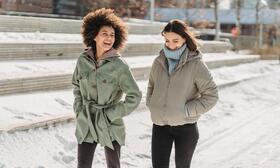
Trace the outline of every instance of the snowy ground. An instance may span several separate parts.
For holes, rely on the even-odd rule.
[[[258,61],[258,62],[230,67],[217,68],[211,71],[218,84],[254,77],[258,78],[220,89],[219,93],[220,99],[216,106],[199,120],[200,140],[193,159],[192,168],[276,168],[280,162],[280,119],[280,107],[279,103],[280,97],[280,67],[276,61]],[[0,168],[72,168],[76,167],[77,144],[74,136],[75,122],[66,123],[44,129],[34,129],[12,133],[0,132]],[[31,122],[44,118],[73,114],[72,109],[73,96],[71,89],[58,91],[48,91],[4,96],[0,96],[0,128],[22,123]],[[148,109],[142,108],[125,118],[127,133],[126,145],[122,148],[121,163],[123,168],[151,168],[150,147],[152,122],[151,122]],[[76,60],[41,60],[39,61],[10,61],[0,62],[0,79],[4,80],[25,77],[70,73],[75,65]],[[64,34],[35,32],[31,33],[24,33],[0,32],[0,43],[37,43],[82,43],[82,38],[80,34]],[[162,35],[128,35],[128,43],[163,43]],[[133,67],[142,67],[150,66],[155,56],[143,57],[124,58]],[[103,148],[99,146],[95,154],[94,163],[95,168],[106,168]],[[205,54],[204,60],[209,61],[223,58],[231,59],[232,52],[216,54]],[[145,97],[147,81],[137,81]],[[174,168],[174,153],[172,153],[170,167]]]
[[[68,115],[70,113],[72,113],[73,96],[71,88],[66,90],[30,93],[14,95],[4,96],[0,96],[0,128],[4,128],[14,127],[25,123],[37,121],[43,119]],[[214,78],[218,85],[234,81],[245,79],[252,77],[274,72],[279,70],[279,66],[276,61],[257,61],[259,62],[237,65],[239,66],[228,67],[224,67],[211,70]],[[143,101],[145,100],[147,81],[138,81],[138,84],[143,93]],[[34,109],[34,104],[36,105]]]
[[[213,70],[215,79],[226,80],[233,78],[239,75],[243,76],[269,73],[270,75],[241,83],[233,86],[221,89],[219,93],[220,99],[217,105],[208,113],[203,116],[199,122],[200,138],[198,147],[194,155],[192,168],[268,168],[277,167],[280,161],[280,144],[278,143],[280,139],[280,107],[279,103],[280,95],[280,77],[279,66],[275,62],[262,62],[240,65],[238,68],[234,67],[226,67]],[[69,123],[46,129],[37,129],[9,134],[5,133],[0,133],[0,168],[6,168],[15,167],[19,168],[36,167],[36,168],[59,167],[71,168],[76,166],[76,161],[77,147],[74,135],[75,123]],[[123,168],[147,168],[151,167],[150,149],[151,127],[151,123],[148,110],[144,109],[128,116],[125,119],[127,130],[127,137],[126,146],[122,147],[121,162]],[[66,94],[62,92],[54,92],[49,94],[49,99],[44,98],[43,94],[48,95],[48,93],[42,93],[30,94],[30,98],[19,99],[20,95],[16,95],[1,97],[1,119],[9,114],[13,122],[21,119],[12,116],[22,116],[28,118],[33,119],[35,115],[47,115],[43,113],[52,113],[69,112],[71,105],[70,90]],[[98,147],[95,155],[94,162],[97,168],[105,168],[105,161],[103,149]],[[174,168],[174,160],[172,156],[171,163],[171,168]],[[40,101],[36,102],[36,95],[40,96]],[[38,102],[43,102],[46,106],[41,106]],[[32,108],[31,103],[33,99],[33,106],[38,108]],[[145,88],[144,81],[140,85]],[[27,111],[24,109],[32,109],[35,111]],[[7,121],[5,117],[0,123]],[[52,97],[53,101],[48,102]],[[45,111],[46,108],[51,111]]]

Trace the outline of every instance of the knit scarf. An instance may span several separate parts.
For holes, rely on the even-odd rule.
[[[171,74],[171,73],[176,67],[179,62],[183,52],[184,52],[186,48],[187,50],[186,44],[183,45],[179,48],[175,50],[172,50],[168,49],[164,44],[164,50],[165,58],[166,56],[168,62],[168,66],[169,74]]]

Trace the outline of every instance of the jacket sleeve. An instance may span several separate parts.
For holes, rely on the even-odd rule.
[[[138,86],[128,66],[126,64],[125,68],[122,68],[119,78],[119,85],[121,89],[125,94],[125,100],[119,102],[106,110],[106,114],[109,120],[112,122],[117,119],[119,119],[129,114],[134,110],[137,108],[141,101],[142,95],[141,91],[140,91]]]
[[[218,91],[216,83],[213,80],[213,78],[209,70],[203,61],[199,60],[196,66],[196,75],[194,76],[194,80],[197,88],[200,95],[201,96],[197,98],[190,101],[186,103],[187,116],[191,117],[195,116],[200,115],[208,111],[217,103],[218,99]]]
[[[146,106],[149,107],[150,102],[154,87],[154,77],[155,61],[152,66],[150,71],[148,84],[147,88],[146,99]]]
[[[76,65],[76,67],[73,74],[72,78],[73,90],[74,98],[74,102],[73,106],[75,114],[77,115],[82,109],[83,104],[82,101],[82,97],[81,93],[78,79],[79,79],[78,71],[78,67]]]

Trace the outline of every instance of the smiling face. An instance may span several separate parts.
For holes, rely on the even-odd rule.
[[[186,41],[185,39],[178,34],[173,32],[164,32],[163,35],[165,39],[165,43],[166,47],[170,49],[171,50],[175,50],[181,47]]]
[[[115,31],[112,27],[108,26],[103,26],[99,31],[97,35],[94,40],[95,40],[96,44],[96,49],[98,53],[104,53],[111,49],[112,48],[115,41]]]

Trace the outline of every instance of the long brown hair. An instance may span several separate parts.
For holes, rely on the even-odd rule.
[[[167,32],[173,32],[179,35],[186,40],[187,47],[188,47],[190,51],[197,51],[198,49],[198,47],[195,36],[194,35],[189,29],[187,25],[187,24],[180,20],[176,19],[169,21],[167,25],[164,28],[161,33],[162,35]]]

